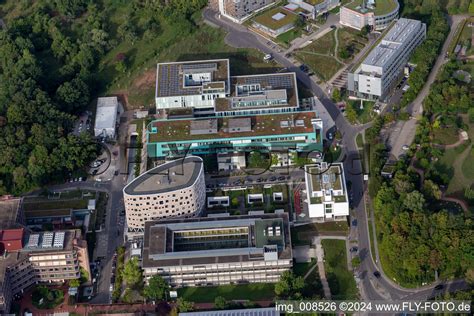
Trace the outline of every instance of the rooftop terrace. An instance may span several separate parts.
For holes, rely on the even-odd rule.
[[[136,178],[124,188],[124,193],[131,195],[136,195],[155,194],[183,189],[190,186],[195,182],[203,167],[203,163],[201,158],[194,156],[190,156],[183,159],[174,160],[163,164],[150,170]]]
[[[257,23],[265,26],[271,29],[276,30],[282,27],[291,23],[295,23],[298,18],[298,16],[290,11],[285,9],[281,7],[277,7],[260,14],[252,20]]]
[[[215,59],[217,60],[193,61],[189,61],[165,63],[159,63],[157,66],[156,89],[156,97],[165,97],[185,95],[194,95],[201,94],[203,88],[208,89],[221,89],[228,86],[229,76],[229,59]],[[185,75],[189,75],[188,79]]]
[[[160,120],[152,122],[148,129],[150,143],[163,142],[175,142],[202,139],[233,138],[272,135],[310,133],[315,131],[310,120],[316,118],[315,112],[297,112],[291,113],[249,116],[251,120],[251,131],[230,131],[229,126],[230,122],[236,118],[223,117],[225,118],[205,119],[206,120],[217,120],[217,133],[194,135],[191,132],[191,124],[195,119]],[[156,128],[156,133],[151,129]]]
[[[380,16],[388,14],[392,12],[398,8],[398,0],[375,0],[375,5],[372,9],[368,4],[364,9],[362,6],[363,2],[370,2],[366,0],[354,0],[354,1],[346,5],[346,7],[352,10],[362,13],[374,12],[375,16]]]
[[[306,167],[306,172],[307,172],[311,182],[311,191],[334,190],[343,190],[342,179],[342,168],[338,165],[329,165],[326,167],[319,165],[310,165]]]

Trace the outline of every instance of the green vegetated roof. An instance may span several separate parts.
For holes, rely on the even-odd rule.
[[[371,12],[373,11],[375,15],[379,16],[388,14],[389,13],[396,9],[398,5],[398,1],[396,0],[376,0],[375,2],[375,6],[374,10],[367,8],[367,12]],[[358,12],[362,12],[361,7],[363,1],[368,1],[366,0],[355,0],[347,5],[346,6],[347,8],[358,11]]]
[[[298,16],[295,14],[281,7],[277,7],[267,11],[259,15],[253,19],[255,22],[270,28],[274,30],[278,29],[288,24],[293,23],[297,20]],[[284,17],[279,20],[277,20],[272,17],[279,13],[285,15]]]
[[[325,1],[326,0],[305,0],[303,1],[312,5],[316,5],[321,3]]]

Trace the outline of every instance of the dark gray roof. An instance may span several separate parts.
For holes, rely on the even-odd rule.
[[[124,193],[130,195],[137,195],[156,194],[174,191],[186,188],[195,183],[203,167],[203,163],[202,159],[196,156],[190,156],[185,158],[174,160],[163,164],[150,170],[136,178],[124,188]]]

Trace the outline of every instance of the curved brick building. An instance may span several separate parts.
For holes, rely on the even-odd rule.
[[[205,205],[205,190],[204,169],[202,159],[196,156],[191,156],[185,158],[172,161],[165,163],[142,174],[127,185],[123,190],[125,207],[129,236],[134,234],[142,235],[146,221],[172,217],[189,217],[199,215]]]

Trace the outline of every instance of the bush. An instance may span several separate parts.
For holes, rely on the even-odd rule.
[[[470,108],[468,111],[468,115],[470,123],[474,123],[474,108]]]

